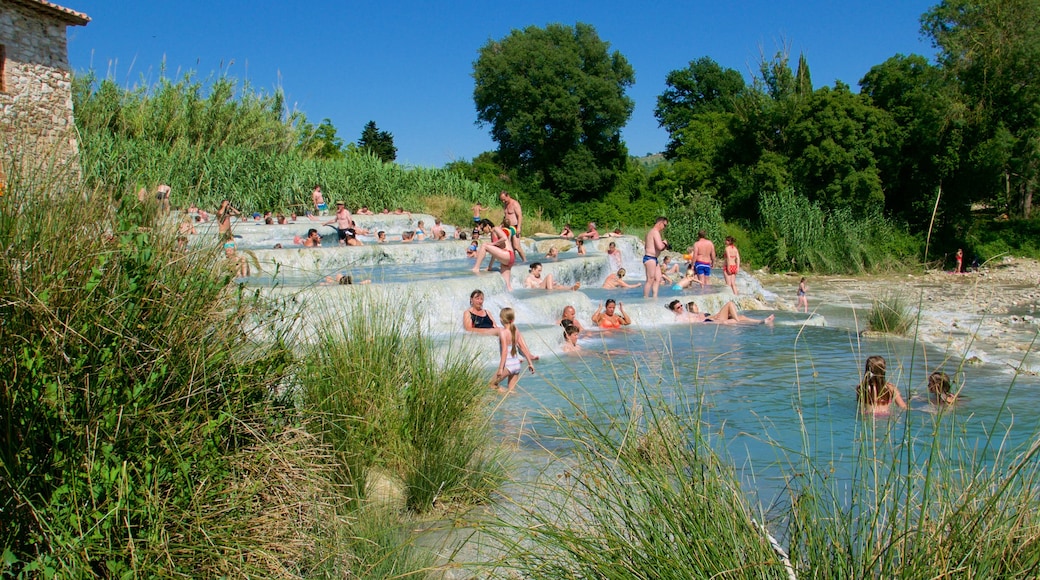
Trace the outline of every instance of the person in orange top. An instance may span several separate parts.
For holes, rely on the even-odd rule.
[[[608,299],[603,307],[598,307],[592,318],[592,322],[605,329],[614,329],[631,324],[631,318],[624,312],[622,304],[618,303],[613,299]]]

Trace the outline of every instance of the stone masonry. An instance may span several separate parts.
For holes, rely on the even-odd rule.
[[[85,15],[43,0],[0,0],[0,120],[1,168],[8,172],[73,166],[73,173],[80,174],[76,165],[78,150],[73,115],[70,66],[68,62],[66,28],[72,25],[85,25],[91,20]]]

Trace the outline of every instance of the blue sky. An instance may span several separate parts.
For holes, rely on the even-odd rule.
[[[652,114],[667,74],[705,55],[749,78],[763,55],[770,57],[786,44],[795,61],[799,52],[806,55],[815,87],[844,82],[858,90],[857,83],[871,67],[896,54],[918,53],[932,59],[935,51],[920,33],[919,17],[937,1],[907,0],[840,1],[792,0],[622,2],[617,0],[480,2],[355,1],[191,0],[178,1],[58,0],[61,4],[93,18],[86,27],[69,27],[69,57],[74,71],[92,70],[127,87],[157,81],[164,61],[167,76],[178,77],[191,69],[205,79],[222,70],[264,92],[282,88],[289,103],[316,124],[329,117],[346,143],[356,141],[369,119],[393,134],[400,163],[436,167],[496,148],[486,128],[475,125],[472,66],[481,45],[531,25],[588,23],[632,64],[637,83],[627,91],[636,108],[622,134],[632,155],[661,152],[668,138]]]

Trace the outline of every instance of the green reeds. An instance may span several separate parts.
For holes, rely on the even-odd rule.
[[[404,483],[404,504],[414,512],[426,512],[437,505],[485,500],[502,479],[502,470],[492,453],[488,416],[490,392],[486,374],[471,357],[451,349],[446,353],[436,352],[430,339],[419,330],[421,313],[406,311],[365,294],[351,294],[351,306],[320,329],[318,344],[307,354],[300,399],[318,436],[335,451],[339,463],[342,483],[350,486],[353,498],[365,499],[366,485],[375,468]],[[407,299],[397,297],[393,303],[409,303]]]
[[[875,297],[872,301],[872,305],[866,319],[867,328],[872,331],[900,335],[905,335],[912,327],[915,320],[907,303],[899,296],[892,294],[885,294]]]

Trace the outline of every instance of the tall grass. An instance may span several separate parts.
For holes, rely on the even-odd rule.
[[[16,179],[0,200],[0,399],[0,537],[9,571],[42,576],[276,575],[307,569],[315,532],[338,521],[323,498],[329,488],[321,474],[322,454],[284,423],[285,409],[272,394],[292,364],[291,354],[277,335],[261,350],[241,340],[264,305],[235,290],[215,251],[183,254],[175,249],[172,232],[164,231],[134,197],[111,197],[97,190],[39,189],[23,187],[42,180]]]
[[[307,354],[300,396],[306,413],[313,415],[314,433],[335,450],[342,483],[350,486],[355,499],[366,497],[366,485],[374,468],[404,483],[404,505],[421,514],[439,505],[485,501],[504,475],[490,445],[488,378],[472,357],[454,349],[442,356],[411,320],[422,316],[417,312],[407,312],[369,296],[353,294],[346,316],[328,316],[329,323],[321,329],[319,345]]]
[[[74,77],[73,97],[85,178],[90,185],[104,184],[123,191],[167,183],[173,187],[172,202],[176,205],[198,204],[215,208],[224,197],[245,211],[303,211],[312,208],[310,192],[319,183],[330,200],[343,199],[352,207],[420,209],[426,196],[449,195],[470,202],[494,203],[496,193],[451,171],[422,168],[407,169],[366,154],[349,154],[345,160],[327,160],[311,157],[306,123],[301,114],[287,112],[282,94],[260,95],[224,76],[204,84],[189,74],[177,82],[162,79],[154,86],[127,90],[91,74]]]
[[[876,212],[864,207],[858,214],[847,208],[826,212],[817,204],[792,192],[762,194],[759,208],[762,230],[758,237],[771,267],[779,269],[807,270],[819,273],[861,273],[891,269],[919,254],[919,241],[882,216],[879,208]]]
[[[912,314],[909,305],[900,296],[893,294],[886,294],[875,297],[872,301],[872,305],[866,319],[867,328],[873,331],[901,335],[905,335],[911,329],[915,319]]]

